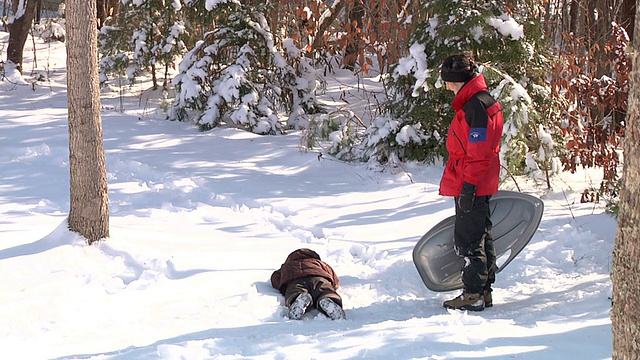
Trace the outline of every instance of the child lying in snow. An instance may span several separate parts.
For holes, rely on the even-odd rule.
[[[290,254],[280,268],[273,273],[271,277],[272,286],[280,291],[285,297],[285,304],[289,309],[289,319],[299,320],[309,309],[312,304],[320,311],[333,320],[346,318],[342,306],[342,300],[336,291],[339,285],[339,280],[333,269],[327,264],[321,260],[319,255],[312,250],[304,248],[296,250]]]

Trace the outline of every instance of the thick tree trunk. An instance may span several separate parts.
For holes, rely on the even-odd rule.
[[[36,6],[38,2],[37,0],[26,0],[26,3],[19,7],[16,1],[14,4],[14,11],[15,17],[8,27],[9,29],[9,41],[7,49],[7,61],[15,64],[17,69],[22,73],[23,53],[24,47],[34,18]]]
[[[611,313],[613,336],[613,359],[637,359],[640,349],[640,299],[639,294],[640,282],[640,133],[640,30],[637,24],[634,31],[633,52],[632,56],[631,89],[629,94],[624,146],[624,184],[621,192],[616,241],[613,257],[613,268],[612,272],[613,288],[613,307]],[[639,15],[636,5],[636,17]]]
[[[66,20],[67,28],[67,77],[69,120],[70,180],[70,201],[69,228],[83,236],[91,243],[109,236],[108,197],[106,175],[106,164],[103,143],[100,107],[97,49],[96,5],[94,1],[78,0],[67,0]]]

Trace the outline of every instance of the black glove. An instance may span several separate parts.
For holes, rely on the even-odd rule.
[[[464,182],[460,196],[458,198],[458,206],[463,213],[469,213],[473,207],[475,198],[476,186],[470,183]]]

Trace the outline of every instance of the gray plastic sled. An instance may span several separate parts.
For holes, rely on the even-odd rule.
[[[508,265],[530,241],[539,226],[543,213],[544,206],[542,200],[527,194],[510,191],[500,191],[490,199],[491,218],[493,225],[492,233],[497,256],[498,272]],[[432,291],[441,292],[464,288],[461,278],[461,271],[464,260],[455,253],[453,246],[453,237],[455,216],[451,216],[438,223],[423,236],[414,247],[413,254],[414,263],[425,285]]]

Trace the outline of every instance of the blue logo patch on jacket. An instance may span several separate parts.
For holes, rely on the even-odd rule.
[[[485,141],[487,136],[487,129],[485,128],[471,128],[469,135],[468,142],[472,143]]]

